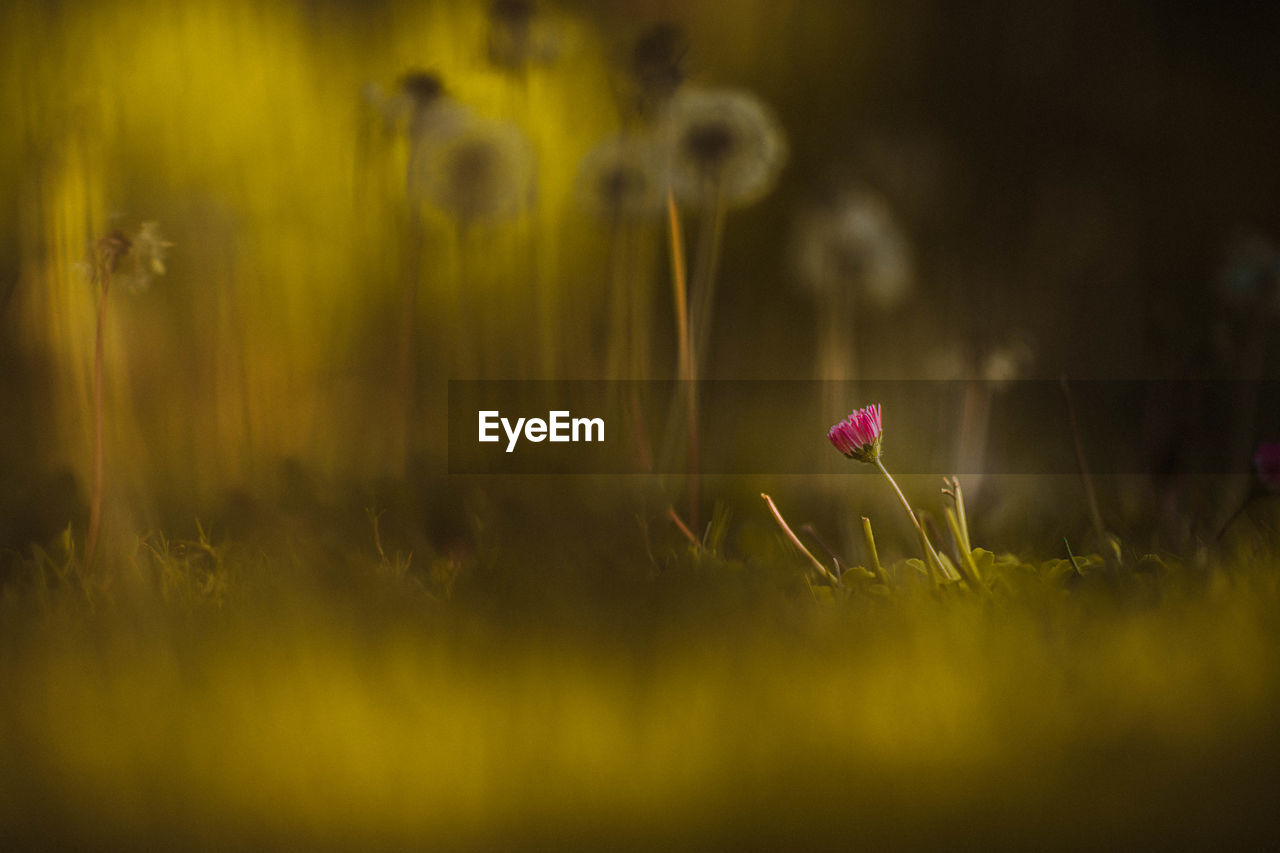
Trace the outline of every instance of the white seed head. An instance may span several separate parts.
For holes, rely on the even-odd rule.
[[[819,296],[846,289],[854,289],[877,307],[888,308],[900,302],[912,290],[914,273],[909,244],[885,202],[873,192],[859,188],[843,188],[802,212],[797,221],[795,236],[795,263],[800,279]]]
[[[660,212],[666,181],[661,169],[661,158],[652,138],[632,136],[617,136],[606,140],[588,152],[581,163],[577,180],[577,199],[584,210],[605,219],[624,218],[640,218]]]
[[[670,100],[661,134],[670,147],[671,178],[674,191],[685,202],[696,205],[723,204],[728,207],[747,205],[766,195],[772,188],[787,158],[788,150],[784,132],[770,111],[753,95],[742,91],[682,89]]]
[[[511,123],[489,120],[471,120],[463,130],[434,145],[429,146],[417,160],[410,181],[411,192],[465,222],[513,218],[526,210],[533,204],[536,174],[536,159],[531,145],[521,130]]]

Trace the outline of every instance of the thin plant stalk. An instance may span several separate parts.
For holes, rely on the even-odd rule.
[[[696,379],[688,309],[689,303],[686,275],[686,262],[681,231],[679,214],[673,191],[669,189],[667,197],[668,217],[670,232],[675,310],[678,336],[678,357],[680,376],[685,387],[687,416],[689,465],[688,494],[690,519],[695,528],[698,523],[699,484],[698,479],[698,429]]]
[[[880,562],[870,519],[864,515],[861,519],[863,533],[868,549],[874,574],[879,582],[888,586],[888,577]]]
[[[717,186],[710,184],[707,193],[712,202],[700,225],[699,242],[690,296],[691,306],[689,314],[690,388],[688,397],[690,432],[690,513],[696,525],[698,513],[699,462],[700,448],[700,404],[697,383],[702,377],[707,362],[714,301],[714,293],[723,234],[724,208]]]
[[[99,273],[101,289],[96,322],[93,391],[93,463],[89,521],[86,545],[85,567],[87,571],[92,567],[100,531],[104,476],[104,408],[103,401],[105,314],[111,282],[113,258],[104,263],[99,262]]]
[[[668,516],[681,532],[695,548],[700,548],[702,544],[680,517],[675,508],[673,506],[668,508]]]
[[[615,213],[610,224],[610,259],[608,352],[606,370],[607,377],[612,380],[634,379],[631,335],[632,325],[628,317],[631,306],[630,282],[628,273],[630,268],[629,231],[621,216]]]
[[[948,525],[957,544],[959,571],[964,575],[964,579],[975,592],[986,590],[976,563],[968,546],[966,537],[962,529],[956,513],[951,507],[946,507],[944,511]]]
[[[1089,511],[1091,523],[1100,548],[1114,547],[1114,544],[1106,532],[1093,483],[1085,457],[1073,399],[1066,376],[1060,377],[1060,384],[1065,400],[1070,429],[1079,472]],[[1120,558],[1117,552],[1114,557]]]
[[[418,311],[422,248],[422,228],[418,206],[411,201],[408,226],[409,232],[409,256],[407,260],[398,342],[397,399],[400,412],[400,448],[404,472],[408,475],[412,460],[417,411],[418,329]]]
[[[840,583],[839,579],[824,566],[806,547],[786,522],[769,494],[761,493],[761,497],[766,503],[776,522],[788,538],[810,561],[821,575],[834,587],[838,587]]]
[[[694,376],[701,377],[707,363],[714,302],[714,296],[723,240],[725,208],[718,190],[713,183],[707,190],[712,205],[702,218],[695,272],[692,284],[691,340]]]
[[[686,263],[679,215],[673,191],[669,190],[667,197],[668,219],[669,223],[674,295],[674,305],[678,339],[678,362],[680,378],[686,381],[692,381],[693,377],[690,349],[688,310],[688,293],[686,277]]]
[[[456,248],[454,274],[455,336],[454,347],[456,376],[467,379],[476,378],[476,345],[480,332],[478,316],[471,299],[467,254],[468,248],[469,223],[464,220],[457,223],[454,233],[454,241]]]
[[[936,566],[941,572],[943,576],[951,580],[959,579],[952,570],[944,563],[936,552],[926,532],[899,486],[878,457],[871,460],[890,484],[899,498],[911,522],[917,533],[924,551],[927,565],[931,567]]]
[[[952,498],[955,505],[955,511],[962,540],[963,547],[968,551],[972,551],[971,539],[967,522],[967,515],[963,493],[958,477],[944,478],[944,486],[942,493]]]

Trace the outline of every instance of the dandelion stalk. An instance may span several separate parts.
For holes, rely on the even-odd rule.
[[[673,192],[668,190],[667,203],[670,234],[675,310],[678,339],[678,361],[680,377],[685,385],[689,443],[689,466],[688,495],[690,516],[693,524],[697,526],[698,480],[698,431],[696,386],[692,355],[688,310],[688,289],[686,279],[686,265],[679,214]]]
[[[407,477],[410,472],[417,408],[418,330],[418,297],[421,269],[422,235],[421,219],[417,204],[411,200],[409,215],[409,251],[400,320],[397,375],[398,403],[401,410],[399,419],[401,432],[400,440],[403,468]]]
[[[96,322],[93,388],[93,461],[90,509],[86,546],[85,568],[87,572],[92,566],[96,551],[100,528],[104,475],[104,413],[103,400],[105,315],[114,267],[118,259],[117,246],[113,243],[107,243],[113,238],[107,237],[99,249],[98,277],[100,284],[100,294]],[[120,237],[126,241],[123,251],[127,251],[127,238]]]
[[[692,293],[677,299],[677,313],[688,311],[688,315],[678,321],[685,355],[682,359],[682,375],[691,385],[698,379],[706,359],[716,274],[726,208],[746,204],[767,193],[786,158],[786,141],[768,109],[750,94],[735,91],[683,90],[671,98],[666,111],[664,133],[671,146],[671,191],[667,198],[673,226],[676,222],[675,194],[704,210]],[[689,388],[691,512],[696,513],[697,497],[698,416],[697,391]]]
[[[692,354],[694,377],[699,379],[707,363],[714,302],[714,295],[723,238],[725,212],[719,189],[714,184],[708,187],[707,196],[712,200],[702,220],[694,277],[692,285],[691,336],[690,347]]]
[[[148,285],[152,277],[165,274],[164,254],[173,245],[161,238],[156,222],[144,222],[139,230],[131,237],[115,229],[99,240],[94,247],[92,259],[93,280],[100,289],[96,321],[93,388],[93,431],[90,512],[86,542],[85,570],[92,567],[100,535],[104,480],[104,426],[105,416],[104,393],[106,310],[113,281],[118,272],[122,277],[122,284],[129,290],[140,291]],[[121,265],[128,258],[130,267],[121,271]]]

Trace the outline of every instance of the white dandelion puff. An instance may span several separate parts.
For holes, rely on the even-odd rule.
[[[578,173],[576,193],[579,204],[588,212],[608,220],[641,218],[660,212],[666,182],[660,168],[660,157],[652,141],[645,137],[616,136],[599,144],[584,157]]]
[[[411,192],[465,223],[513,218],[531,207],[534,199],[536,172],[536,159],[531,145],[521,130],[513,124],[491,120],[473,120],[464,130],[431,149],[418,162],[410,178]]]
[[[877,194],[858,188],[842,188],[828,195],[801,213],[795,232],[795,262],[800,279],[819,296],[835,290],[852,290],[879,308],[889,308],[899,303],[913,288],[913,267],[909,244],[888,207]]]
[[[788,151],[785,134],[769,109],[755,96],[743,91],[683,89],[672,97],[667,112],[664,133],[671,146],[672,185],[677,195],[687,203],[704,206],[717,205],[732,207],[747,205],[766,195],[772,188],[787,159]]]

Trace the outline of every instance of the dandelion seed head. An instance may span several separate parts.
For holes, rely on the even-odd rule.
[[[676,93],[668,107],[664,132],[671,145],[672,182],[675,192],[686,202],[697,205],[720,203],[730,207],[749,204],[761,198],[771,190],[787,158],[788,151],[784,133],[769,110],[752,94],[731,90],[686,90]]]
[[[140,292],[146,289],[154,278],[166,274],[165,261],[168,251],[174,244],[163,239],[156,221],[147,221],[142,224],[131,240],[132,246],[118,274],[120,283],[127,289],[133,292]]]
[[[163,238],[156,222],[147,220],[132,234],[126,234],[122,229],[113,229],[96,241],[90,254],[90,262],[79,266],[96,281],[108,275],[112,283],[132,292],[144,291],[154,278],[166,273],[165,261],[168,250],[174,245]]]
[[[458,131],[467,118],[467,112],[450,97],[441,77],[434,72],[414,69],[404,73],[398,80],[390,95],[378,83],[367,83],[364,88],[364,99],[381,117],[387,132],[404,134],[413,146],[434,145]]]
[[[684,32],[678,25],[668,22],[660,22],[645,30],[634,45],[628,70],[640,93],[642,103],[662,104],[672,97],[687,77],[683,66],[688,50],[688,44]]]
[[[445,89],[441,77],[433,72],[418,70],[412,70],[403,74],[398,83],[398,91],[412,101],[415,106],[422,107],[428,106],[445,95]]]
[[[113,229],[97,241],[96,248],[101,268],[108,273],[115,273],[120,267],[122,262],[128,255],[132,247],[132,241],[121,229]]]
[[[854,289],[879,308],[890,308],[902,301],[913,287],[913,268],[909,245],[886,203],[875,193],[861,188],[849,187],[831,191],[811,204],[799,216],[795,230],[794,261],[800,279],[818,295],[831,295],[834,290]]]
[[[848,417],[830,428],[828,438],[836,449],[849,458],[868,463],[877,461],[881,456],[882,434],[881,408],[879,404],[872,404],[863,408],[854,410]]]
[[[523,67],[531,56],[531,26],[536,10],[532,0],[494,0],[489,9],[490,25],[488,43],[488,55],[492,64],[509,69],[517,69]]]
[[[411,191],[466,223],[515,217],[532,205],[534,191],[535,160],[532,148],[522,132],[510,123],[477,119],[459,133],[426,151],[411,178]]]
[[[642,137],[620,136],[602,142],[585,156],[579,170],[577,193],[579,203],[586,211],[604,218],[639,218],[653,214],[661,210],[663,180],[659,166],[659,158],[652,141]]]
[[[512,71],[518,71],[532,63],[545,64],[554,61],[559,52],[562,35],[559,28],[545,15],[539,17],[537,5],[533,0],[494,0],[489,9],[488,57],[493,65]]]

